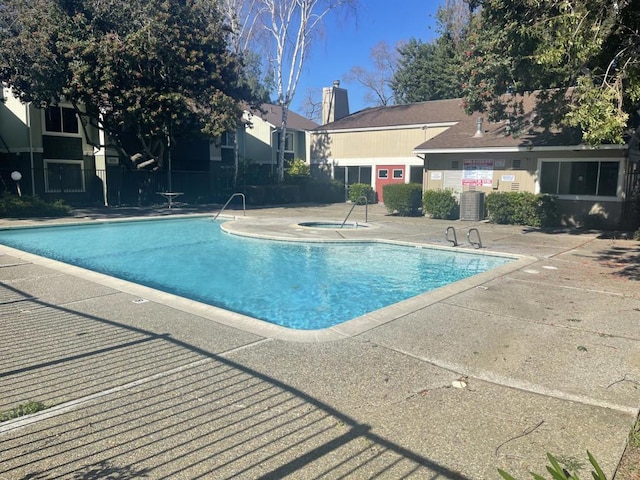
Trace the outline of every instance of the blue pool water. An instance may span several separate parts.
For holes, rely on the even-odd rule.
[[[325,328],[504,264],[512,259],[492,256],[367,242],[323,244],[273,241],[238,237],[221,232],[220,223],[207,218],[191,218],[8,230],[0,230],[0,243],[22,250],[99,272],[284,326],[304,330]]]

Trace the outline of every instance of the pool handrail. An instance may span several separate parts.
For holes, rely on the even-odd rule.
[[[365,199],[365,223],[368,223],[368,199],[364,194],[356,199],[340,227],[341,229],[346,224],[347,220],[354,209],[358,204],[357,202],[361,199]]]
[[[467,234],[467,238],[470,244],[476,248],[483,248],[482,240],[481,239],[479,230],[476,228],[470,228]],[[471,238],[472,231],[473,232],[475,232],[477,237],[477,241],[474,242]]]
[[[215,221],[218,217],[225,209],[231,201],[231,200],[237,196],[240,196],[242,199],[243,212],[243,216],[246,216],[246,198],[244,194],[240,192],[237,192],[230,196],[226,203],[224,205],[217,213],[213,218],[212,221]]]
[[[449,226],[445,231],[445,238],[447,241],[452,243],[454,247],[458,246],[457,236],[455,228],[453,226]],[[451,232],[453,233],[453,238],[452,240],[449,236],[450,231]]]

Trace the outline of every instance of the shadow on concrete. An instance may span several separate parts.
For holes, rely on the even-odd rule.
[[[640,245],[632,246],[613,246],[605,250],[596,252],[598,261],[604,266],[612,269],[615,276],[622,277],[631,280],[640,281]]]
[[[2,408],[37,399],[53,407],[32,417],[33,423],[10,422],[0,425],[0,478],[42,478],[59,477],[79,479],[110,478],[245,478],[280,479],[289,475],[295,478],[392,478],[467,479],[462,475],[373,432],[368,427],[325,403],[270,376],[174,338],[41,301],[12,286],[0,283],[0,315],[5,333],[0,341],[12,345],[11,354],[0,360],[0,391],[12,393],[3,402]]]

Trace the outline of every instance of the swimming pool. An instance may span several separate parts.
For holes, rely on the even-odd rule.
[[[323,329],[451,283],[505,264],[513,259],[503,257],[403,246],[374,242],[314,243],[274,241],[233,236],[221,231],[219,222],[200,217],[190,218],[102,223],[98,224],[0,230],[0,243],[18,249],[71,264],[287,327],[302,330]]]

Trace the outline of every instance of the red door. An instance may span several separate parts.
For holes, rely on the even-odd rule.
[[[392,183],[405,183],[405,166],[389,165],[378,165],[376,168],[376,190],[378,201],[383,202],[383,186]]]

